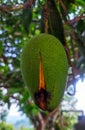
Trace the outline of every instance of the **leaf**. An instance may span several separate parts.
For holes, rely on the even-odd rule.
[[[56,5],[54,1],[55,0],[49,0],[51,1],[47,2],[47,10],[45,11],[48,11],[48,17],[47,15],[48,19],[48,33],[53,35],[60,40],[63,45],[67,44],[65,43],[64,32],[62,20],[60,14]],[[46,17],[44,13],[45,13],[44,9],[41,14],[42,15],[41,22],[41,32],[45,32],[45,27],[44,18]]]
[[[8,90],[8,94],[12,94],[21,92],[21,89],[23,88],[9,88]]]
[[[0,42],[0,57],[2,55],[3,51],[3,46],[1,40]]]
[[[29,29],[32,19],[32,9],[31,8],[27,8],[23,10],[23,13],[21,17],[23,26],[27,34],[29,33]]]
[[[26,102],[29,98],[29,94],[27,89],[25,89],[25,91],[23,95],[23,97],[21,101],[22,103]]]
[[[85,20],[83,20],[81,19],[77,24],[77,26],[76,26],[79,32],[80,30],[81,34],[82,34],[85,29]]]
[[[76,4],[77,3],[80,5],[85,7],[85,0],[76,0]]]

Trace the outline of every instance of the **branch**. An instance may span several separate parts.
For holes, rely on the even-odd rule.
[[[44,130],[46,125],[45,120],[44,122],[44,118],[43,118],[41,113],[38,113],[38,115],[36,117],[39,123],[39,125],[38,130]]]
[[[75,19],[69,20],[68,19],[67,24],[71,26],[80,20],[84,18],[85,18],[85,13],[82,13],[81,15],[74,18]]]
[[[46,118],[48,118],[46,120],[50,118],[52,118],[54,123],[54,121],[55,121],[59,111],[59,107],[56,107],[58,108],[54,108],[56,109],[52,112],[48,114]]]
[[[15,5],[11,6],[7,5],[4,5],[0,6],[0,11],[5,12],[9,12],[15,10],[17,10],[25,8],[25,4],[21,4],[17,6]]]
[[[70,34],[72,38],[72,40],[76,41],[81,53],[82,53],[83,56],[85,56],[85,49],[84,45],[85,43],[82,37],[78,32],[76,29],[75,27],[74,29],[74,24],[78,22],[80,20],[85,18],[85,13],[83,13],[79,16],[78,16],[71,20],[69,20],[65,23],[68,24],[73,30],[71,34]],[[73,78],[70,78],[70,76],[69,74],[69,79],[71,79],[73,80],[68,80],[67,87],[71,85],[72,84],[73,84],[74,90],[73,94],[70,95],[74,95],[75,93],[75,89],[76,83],[80,77],[78,78],[75,77],[78,75],[80,75],[80,69],[77,69],[74,65],[72,61],[70,60],[71,62],[70,63],[72,64],[70,64],[72,68],[72,72],[71,76],[73,76]],[[71,57],[69,54],[69,59],[72,59],[71,58]],[[72,47],[72,50],[75,50],[73,48],[75,47]],[[75,53],[74,51],[74,55],[75,57]]]
[[[0,11],[4,12],[8,12],[7,13],[11,11],[18,10],[26,8],[30,8],[33,7],[31,6],[35,4],[35,0],[27,0],[25,3],[17,5],[9,6],[11,5],[0,5]]]

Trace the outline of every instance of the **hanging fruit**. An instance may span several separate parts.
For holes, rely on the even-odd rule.
[[[23,49],[21,56],[21,70],[23,78],[28,89],[33,99],[37,106],[41,108],[42,110],[53,111],[59,104],[62,99],[64,92],[66,84],[67,75],[68,71],[68,63],[66,55],[64,48],[59,40],[55,37],[49,34],[44,33],[37,36],[35,36],[27,43]]]

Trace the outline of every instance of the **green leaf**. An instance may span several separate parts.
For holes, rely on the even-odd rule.
[[[2,55],[3,51],[3,46],[1,40],[0,42],[0,57]]]
[[[21,88],[9,88],[8,91],[9,96],[11,94],[12,94],[21,92]]]
[[[32,9],[31,8],[27,8],[23,10],[23,13],[21,17],[22,21],[22,24],[27,34],[29,33],[29,29],[32,19]]]
[[[85,30],[85,20],[83,20],[81,19],[77,24],[77,26],[76,26],[79,32],[81,32],[81,35]]]
[[[85,0],[76,0],[76,4],[77,3],[80,5],[85,7]]]
[[[26,102],[29,98],[29,94],[27,89],[25,89],[25,91],[23,95],[23,97],[21,101],[22,103]]]

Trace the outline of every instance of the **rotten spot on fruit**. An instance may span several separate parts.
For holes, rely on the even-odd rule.
[[[39,81],[37,93],[36,91],[34,95],[35,99],[35,102],[41,109],[46,110],[47,108],[47,104],[49,103],[50,95],[46,90],[46,86],[44,72],[43,63],[41,53],[39,53],[40,57],[40,61],[39,70]]]

